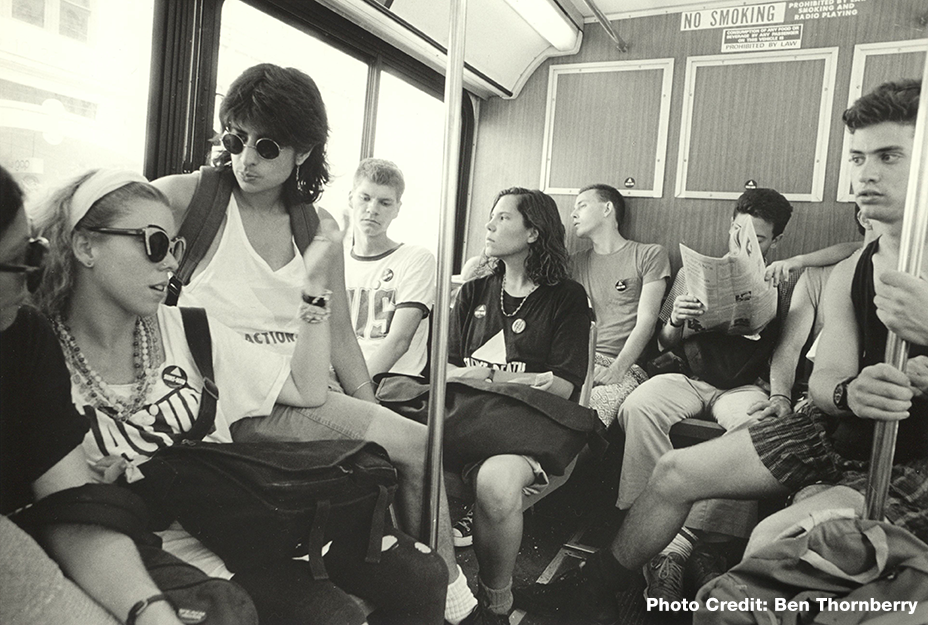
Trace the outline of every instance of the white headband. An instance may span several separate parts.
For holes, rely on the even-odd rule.
[[[94,203],[106,195],[132,182],[148,183],[147,179],[137,173],[125,170],[101,169],[94,174],[79,186],[75,192],[70,203],[70,226],[72,231],[77,224],[87,213]]]

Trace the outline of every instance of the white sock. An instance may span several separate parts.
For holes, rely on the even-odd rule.
[[[446,597],[445,618],[452,625],[457,625],[474,610],[477,605],[477,599],[471,591],[467,583],[467,579],[459,565],[457,565],[458,576],[454,581],[449,584]]]
[[[663,554],[676,553],[682,555],[684,560],[687,560],[691,554],[694,546],[697,541],[697,537],[690,531],[683,527],[679,533],[675,536],[671,542],[661,553]]]
[[[508,585],[503,588],[498,589],[490,588],[478,577],[478,582],[482,596],[487,602],[486,606],[492,613],[506,615],[510,612],[513,604],[512,585],[511,579]]]

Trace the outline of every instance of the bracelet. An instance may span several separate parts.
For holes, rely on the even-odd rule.
[[[310,324],[316,324],[328,320],[331,314],[330,309],[310,304],[304,302],[300,306],[298,313],[298,315],[303,322]]]
[[[668,320],[669,325],[672,327],[678,328],[683,327],[684,323],[684,322],[678,323],[680,324],[675,324],[672,320],[672,315]]]
[[[322,295],[316,296],[311,295],[304,292],[301,293],[302,301],[307,304],[323,308],[327,308],[328,306],[329,300],[332,293],[330,290],[324,290]]]
[[[366,380],[368,381],[363,382],[354,389],[350,394],[350,396],[354,397],[357,392],[363,387],[366,385],[370,385],[373,386],[373,384],[371,380]]]
[[[139,601],[130,608],[126,621],[125,620],[126,625],[135,625],[137,619],[148,607],[154,603],[162,601],[171,603],[167,595],[163,594],[158,594]]]
[[[792,402],[791,397],[788,396],[784,394],[772,394],[768,397],[771,401],[774,397],[781,397],[785,399],[791,404],[792,404]]]

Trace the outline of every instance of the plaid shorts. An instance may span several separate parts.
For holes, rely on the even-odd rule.
[[[795,413],[781,418],[773,416],[762,419],[750,426],[749,431],[760,460],[777,480],[792,491],[820,482],[847,486],[865,494],[867,486],[869,462],[848,460],[835,451],[826,426],[826,415],[813,405],[808,404]],[[892,522],[907,529],[923,541],[928,542],[928,458],[923,457],[903,463],[894,464],[884,514]]]

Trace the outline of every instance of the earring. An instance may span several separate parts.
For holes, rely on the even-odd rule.
[[[296,167],[295,177],[297,189],[300,194],[306,194],[309,190],[309,184],[307,180],[302,176],[302,167],[306,162],[305,160],[304,163]]]
[[[93,268],[94,264],[94,261],[90,260],[88,260],[83,262],[84,266],[88,268]]]

